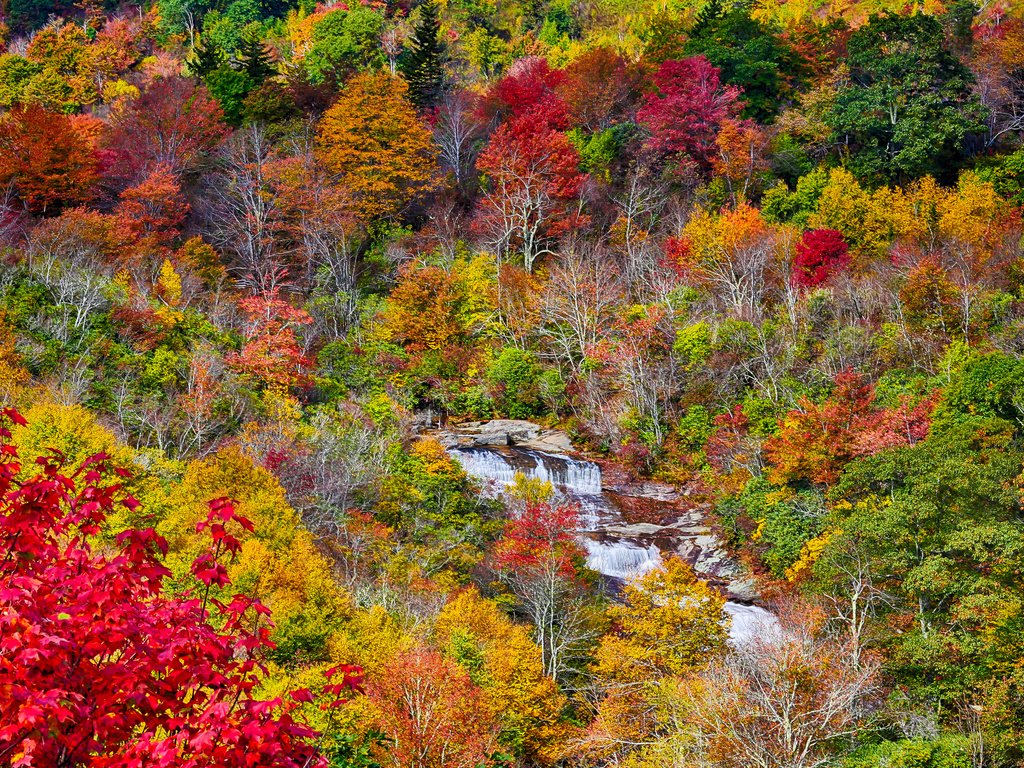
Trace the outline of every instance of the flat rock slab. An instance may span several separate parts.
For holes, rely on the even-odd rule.
[[[572,443],[567,434],[558,430],[548,429],[530,421],[510,419],[497,419],[484,422],[466,422],[455,425],[450,425],[448,429],[437,434],[436,438],[446,447],[518,447],[556,454],[567,454],[575,452]]]

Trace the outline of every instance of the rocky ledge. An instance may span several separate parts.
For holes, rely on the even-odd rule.
[[[462,447],[479,447],[483,448],[510,447],[522,448],[556,454],[568,454],[573,452],[573,446],[568,436],[562,431],[545,428],[527,420],[497,419],[483,422],[467,422],[451,425],[446,429],[435,434],[436,439],[447,448]]]

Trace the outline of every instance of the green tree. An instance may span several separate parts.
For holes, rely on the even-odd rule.
[[[417,107],[424,108],[434,105],[441,94],[445,81],[444,70],[445,47],[440,34],[440,24],[436,0],[428,0],[420,6],[420,14],[408,52],[401,64],[401,69],[409,85],[409,97]]]
[[[799,75],[798,59],[779,35],[751,16],[747,8],[739,4],[727,10],[719,0],[711,0],[698,15],[684,48],[687,56],[704,55],[721,73],[721,78],[724,83],[741,88],[745,105],[742,116],[762,120],[773,117],[782,107],[791,84],[786,79]]]
[[[224,63],[224,51],[213,41],[206,42],[201,38],[197,38],[190,54],[186,62],[189,71],[195,76],[204,80]]]
[[[239,70],[244,72],[253,86],[259,86],[275,72],[271,56],[262,39],[258,25],[250,25],[244,30],[240,44],[236,52],[236,65]]]
[[[903,16],[888,13],[874,16],[851,36],[848,46],[849,80],[836,94],[832,105],[823,116],[837,143],[851,148],[849,166],[859,177],[876,181],[899,180],[930,174],[940,175],[956,168],[965,149],[965,138],[971,133],[984,131],[985,110],[972,90],[973,75],[945,46],[945,35],[941,24],[933,17],[922,14]]]
[[[506,347],[488,368],[487,373],[488,382],[495,391],[495,399],[502,415],[511,418],[529,418],[536,415],[541,406],[539,395],[539,381],[541,370],[533,353],[514,347]]]
[[[1014,427],[1003,419],[964,414],[935,425],[928,439],[911,447],[892,449],[852,463],[835,489],[832,527],[842,531],[828,546],[847,549],[869,564],[875,586],[888,594],[903,631],[892,639],[892,668],[901,682],[934,701],[952,700],[965,695],[1020,656],[1021,593],[1018,574],[1024,566],[1024,522],[1020,517],[1020,501],[1015,485],[1021,469],[1022,454],[1014,445]]]
[[[385,23],[381,15],[369,8],[358,6],[349,11],[339,10],[329,12],[314,26],[311,37],[312,45],[302,62],[312,82],[316,84],[340,80],[342,75],[353,71],[375,69],[383,63],[383,55],[379,41]]]
[[[255,85],[244,70],[232,68],[229,64],[224,64],[208,74],[205,80],[207,88],[212,96],[216,98],[223,111],[225,120],[229,125],[236,126],[241,125],[244,102]]]

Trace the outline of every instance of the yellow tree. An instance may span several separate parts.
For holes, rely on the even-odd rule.
[[[701,666],[724,649],[728,633],[728,621],[723,609],[725,598],[698,577],[692,568],[679,557],[671,557],[664,562],[663,567],[626,586],[624,592],[625,604],[612,610],[619,629],[618,636],[623,642],[619,649],[631,662],[649,671],[652,675],[679,674]]]
[[[758,210],[743,202],[734,209],[723,211],[719,217],[698,206],[682,233],[686,248],[686,255],[679,267],[711,290],[713,298],[722,304],[724,310],[736,318],[756,321],[762,316],[769,285],[769,272],[775,261],[780,242],[777,231],[762,219]]]
[[[453,596],[438,616],[435,626],[435,636],[438,642],[468,670],[472,679],[482,687],[485,708],[502,725],[498,740],[517,757],[536,765],[551,765],[563,757],[573,729],[561,716],[567,702],[551,678],[544,674],[541,650],[531,638],[527,628],[513,623],[493,602],[481,597],[475,589],[466,589]]]
[[[863,269],[886,253],[890,245],[896,237],[913,232],[915,228],[912,204],[901,191],[883,187],[872,192],[864,189],[850,172],[842,168],[832,169],[818,202],[817,210],[808,220],[808,228],[838,230],[850,244],[855,257],[853,267]]]
[[[383,72],[360,74],[350,80],[340,98],[324,115],[318,137],[318,150],[322,162],[354,195],[356,208],[365,219],[395,217],[417,196],[433,188],[437,182],[436,160],[430,132],[417,115],[407,95],[407,87],[403,80]]]
[[[21,358],[16,349],[16,339],[14,331],[7,322],[4,312],[0,311],[0,404],[7,406],[15,400],[22,387],[30,381],[30,375],[23,365]]]
[[[664,735],[667,727],[662,704],[665,694],[664,686],[675,678],[701,669],[724,652],[728,631],[728,621],[723,609],[724,597],[700,580],[689,565],[676,556],[667,560],[663,567],[626,586],[623,605],[611,610],[615,631],[602,638],[593,670],[596,682],[596,715],[582,743],[585,755],[591,759],[611,759],[631,753],[637,746]]]
[[[202,535],[195,526],[203,519],[203,508],[210,498],[232,497],[237,511],[255,524],[252,533],[236,532],[242,543],[241,551],[228,567],[232,590],[259,597],[274,613],[275,628],[272,636],[278,647],[274,657],[287,661],[298,655],[306,661],[326,661],[329,643],[348,618],[352,608],[350,596],[333,580],[331,565],[318,550],[310,533],[301,524],[299,516],[288,503],[283,489],[271,473],[255,465],[236,446],[221,451],[205,460],[190,462],[180,477],[163,493],[155,493],[142,501],[158,517],[157,530],[167,539],[170,550],[165,562],[172,572],[174,583],[187,583],[189,564],[202,547]]]

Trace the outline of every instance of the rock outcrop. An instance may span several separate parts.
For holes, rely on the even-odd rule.
[[[557,454],[567,454],[573,451],[571,440],[563,431],[548,429],[529,421],[508,419],[497,419],[484,422],[466,422],[451,426],[447,429],[436,434],[436,438],[447,448],[464,447],[517,447]]]

